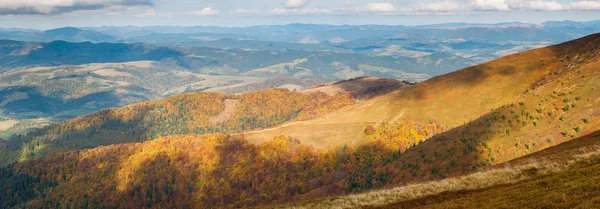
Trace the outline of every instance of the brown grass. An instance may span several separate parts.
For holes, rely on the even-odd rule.
[[[216,116],[210,118],[210,121],[212,125],[216,125],[219,123],[225,122],[234,115],[236,109],[240,102],[239,100],[227,99],[225,99],[223,103],[224,103],[224,110]]]
[[[547,95],[554,90],[568,88],[579,89],[576,85],[581,82],[580,76],[587,73],[585,82],[593,82],[598,77],[597,68],[600,64],[593,57],[598,55],[586,56],[591,52],[595,52],[591,45],[600,43],[598,39],[600,35],[596,35],[564,44],[534,50],[512,55],[482,64],[430,79],[426,81],[352,106],[335,112],[324,117],[301,124],[305,128],[297,128],[285,127],[281,129],[248,134],[248,140],[257,140],[261,138],[270,138],[282,134],[293,136],[301,136],[303,142],[310,143],[316,147],[337,146],[356,141],[365,141],[365,136],[360,134],[364,127],[349,130],[344,124],[336,127],[320,126],[320,124],[342,123],[351,124],[377,122],[401,122],[406,121],[426,123],[432,121],[451,127],[457,127],[474,120],[504,105],[519,102],[520,98],[534,86],[550,74],[561,71],[569,72],[561,74],[556,78],[554,89],[544,88],[534,94]],[[577,68],[581,68],[582,74],[573,73]],[[339,143],[329,143],[329,141],[344,141]],[[318,144],[326,141],[328,145]],[[331,136],[331,132],[340,134]],[[560,83],[567,81],[564,86]],[[310,135],[305,134],[308,130]]]
[[[587,196],[600,193],[600,190],[587,191],[584,183],[590,183],[590,179],[595,180],[600,179],[600,139],[600,135],[591,135],[557,147],[483,171],[464,176],[429,182],[411,184],[395,188],[306,202],[294,205],[278,206],[274,208],[292,208],[296,209],[313,208],[398,208],[431,207],[433,203],[438,208],[480,208],[517,207],[511,203],[511,198],[519,198],[521,206],[534,205],[535,201],[527,201],[535,192],[521,191],[526,190],[541,192],[537,195],[544,196],[550,188],[581,187],[583,192],[588,192]],[[507,194],[514,194],[527,194],[522,197],[516,195],[506,198]],[[544,205],[543,201],[538,198],[537,206]],[[596,180],[596,185],[591,184],[596,189],[600,188]],[[599,202],[588,202],[587,204],[598,205]],[[578,199],[571,199],[569,206]],[[545,186],[547,181],[553,182],[548,184],[553,187]],[[550,197],[555,198],[556,194],[550,193]],[[553,206],[560,207],[561,203]],[[489,199],[496,200],[489,203]],[[561,181],[562,177],[567,180]],[[576,142],[580,142],[578,147]]]

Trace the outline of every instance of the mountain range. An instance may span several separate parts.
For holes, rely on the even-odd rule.
[[[211,91],[239,93],[266,88],[282,87],[300,90],[341,79],[347,79],[360,76],[381,76],[411,81],[422,81],[434,75],[451,71],[473,64],[473,60],[451,55],[430,55],[417,58],[392,56],[374,56],[365,54],[299,51],[292,50],[280,51],[261,51],[238,49],[226,50],[202,47],[189,47],[157,46],[146,44],[74,42],[58,41],[38,43],[7,40],[0,40],[0,107],[3,111],[0,115],[3,126],[0,126],[0,138],[7,138],[15,134],[27,132],[33,128],[95,112],[105,108],[118,107],[138,102],[163,98],[176,93],[199,91]]]
[[[27,29],[0,29],[0,39],[6,39],[31,42],[48,42],[60,40],[71,42],[96,42],[143,43],[162,46],[207,47],[225,49],[325,51],[347,53],[363,53],[375,55],[392,53],[408,56],[422,56],[422,54],[449,54],[485,61],[513,53],[574,39],[600,31],[600,23],[596,21],[583,22],[565,21],[559,22],[553,21],[536,24],[513,22],[493,24],[479,24],[459,23],[413,26],[353,25],[322,25],[300,24],[242,27],[200,27],[155,26],[137,27],[131,26],[113,27],[103,27],[61,28],[43,31]]]

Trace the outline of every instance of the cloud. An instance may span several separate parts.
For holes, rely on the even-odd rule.
[[[134,16],[143,17],[171,17],[172,15],[172,13],[160,13],[153,9],[149,9],[144,12],[136,15]]]
[[[430,1],[426,3],[406,4],[402,5],[392,2],[399,2],[400,0],[385,2],[374,2],[362,4],[354,3],[350,0],[345,0],[336,8],[316,8],[306,7],[310,0],[289,0],[285,2],[285,7],[265,10],[254,10],[238,9],[231,12],[231,14],[238,15],[252,15],[271,16],[294,15],[344,15],[367,14],[400,15],[418,15],[441,14],[450,14],[476,12],[528,11],[600,11],[600,0],[588,0],[565,3],[560,3],[556,1],[542,0],[446,0]],[[403,0],[404,3],[409,1]]]
[[[544,11],[560,11],[566,9],[561,4],[555,1],[551,1],[535,0],[530,1],[516,0],[518,1],[513,0],[512,1],[508,1],[511,8],[511,9],[518,10],[523,10]]]
[[[534,0],[474,0],[457,2],[457,1],[446,0],[442,1],[427,3],[421,3],[407,10],[402,10],[407,14],[411,13],[415,14],[440,13],[447,13],[487,11],[487,12],[498,11],[600,11],[600,0],[596,1],[592,1],[588,0],[584,1],[579,1],[562,4],[556,1]]]
[[[232,10],[231,14],[238,15],[261,15],[263,12],[259,10],[255,10],[241,9],[237,9],[233,11]]]
[[[464,11],[469,9],[459,5],[458,3],[451,1],[441,1],[443,2],[423,3],[422,3],[413,8],[412,10],[418,12],[429,12],[438,13],[451,12]]]
[[[568,7],[569,10],[582,11],[600,11],[600,1],[580,1],[578,2],[573,2],[569,3],[567,7]]]
[[[283,8],[278,8],[267,11],[267,15],[316,15],[333,14],[332,10],[327,9],[317,8],[297,8],[293,9]]]
[[[505,0],[475,0],[471,3],[473,4],[473,8],[474,10],[485,11],[503,11],[510,10],[509,6],[506,2]]]
[[[311,0],[286,0],[285,5],[286,8],[290,9],[299,8],[304,6],[311,2],[309,1]]]
[[[188,12],[184,13],[187,15],[198,16],[213,16],[221,14],[221,12],[220,10],[212,9],[211,7],[207,7],[201,10]]]
[[[98,10],[113,7],[151,6],[155,5],[154,4],[153,0],[43,0],[39,1],[29,0],[4,0],[0,2],[0,15],[5,15],[36,14],[46,15],[66,13],[74,11],[85,10]]]
[[[397,9],[392,3],[388,2],[377,2],[373,3],[370,3],[366,5],[366,11],[372,13],[392,13],[397,11]]]

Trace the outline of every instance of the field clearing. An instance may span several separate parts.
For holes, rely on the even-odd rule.
[[[285,84],[277,87],[278,88],[284,88],[288,89],[292,91],[294,90],[298,90],[299,91],[304,90],[304,88],[302,86],[293,84]]]
[[[311,145],[317,149],[325,149],[340,148],[345,145],[352,146],[357,146],[366,143],[369,139],[365,137],[362,131],[357,133],[355,130],[363,130],[370,122],[363,122],[347,123],[343,122],[337,123],[317,123],[293,122],[288,124],[275,128],[243,133],[244,138],[250,142],[256,144],[260,144],[268,141],[274,137],[281,135],[289,135],[301,141],[301,143]],[[322,138],[314,137],[314,135],[327,136]],[[350,133],[356,134],[353,137]]]
[[[133,77],[133,75],[129,73],[125,72],[117,71],[114,69],[99,69],[101,70],[92,71],[95,73],[101,76],[116,77],[122,76],[125,77]]]
[[[230,99],[225,99],[224,104],[224,110],[216,116],[210,118],[210,121],[212,125],[216,125],[219,123],[225,122],[234,115],[235,111],[237,107],[241,102],[242,101]]]
[[[4,131],[9,129],[13,127],[15,125],[19,123],[19,121],[17,120],[7,120],[3,121],[0,121],[0,131]]]
[[[288,73],[286,69],[284,68],[288,67],[291,68],[295,68],[296,66],[305,62],[309,59],[305,58],[302,58],[304,59],[293,60],[295,61],[288,63],[282,63],[271,66],[266,67],[253,70],[250,71],[242,74],[243,75],[247,75],[251,76],[254,75],[268,73]]]

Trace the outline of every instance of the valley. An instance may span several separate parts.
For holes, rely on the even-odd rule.
[[[385,77],[412,82],[418,82],[496,58],[569,40],[600,31],[598,22],[549,21],[539,24],[516,23],[480,24],[452,24],[409,26],[393,26],[371,25],[344,26],[301,24],[247,27],[243,28],[153,26],[143,27],[68,27],[45,30],[8,28],[0,30],[0,93],[0,121],[9,127],[0,130],[0,138],[6,140],[18,134],[24,134],[36,128],[113,107],[162,98],[178,93],[200,91],[213,91],[233,94],[277,87],[302,90],[315,86],[363,76]],[[517,35],[523,33],[537,34],[533,36]]]
[[[61,41],[45,43],[37,43],[2,40],[0,44],[0,69],[4,72],[0,76],[0,120],[12,125],[0,131],[0,138],[7,140],[15,135],[27,133],[35,128],[93,113],[106,108],[119,107],[134,103],[163,98],[179,93],[200,91],[223,92],[234,94],[279,87],[301,90],[342,79],[346,79],[361,76],[376,75],[412,81],[424,80],[435,74],[470,65],[470,60],[444,55],[432,57],[438,64],[424,63],[414,58],[384,57],[373,57],[368,55],[321,52],[289,51],[249,51],[238,49],[225,50],[208,48],[176,47],[158,47],[145,44],[99,43],[76,43]],[[352,67],[365,65],[372,69]]]

